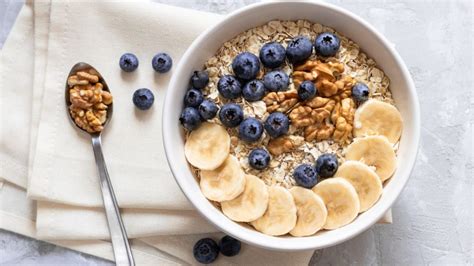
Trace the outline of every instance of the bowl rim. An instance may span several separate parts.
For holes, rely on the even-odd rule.
[[[179,75],[185,67],[185,62],[191,57],[192,53],[201,42],[220,28],[226,21],[231,20],[243,13],[249,12],[253,9],[265,6],[284,4],[308,4],[317,7],[324,7],[348,17],[358,22],[384,46],[393,58],[408,86],[407,91],[413,103],[412,107],[413,133],[411,137],[414,144],[412,148],[413,156],[405,163],[406,175],[401,176],[400,185],[393,190],[383,201],[378,203],[379,212],[374,214],[372,220],[358,227],[351,228],[346,234],[335,234],[330,241],[306,241],[296,242],[300,239],[310,238],[315,236],[285,238],[265,235],[254,230],[246,232],[244,228],[227,225],[225,223],[239,224],[229,219],[212,219],[208,209],[197,204],[188,192],[191,188],[187,184],[187,175],[180,175],[181,167],[173,163],[169,154],[174,152],[175,148],[169,140],[174,137],[165,126],[162,127],[163,142],[168,164],[178,185],[186,197],[201,215],[220,230],[249,244],[267,249],[283,251],[297,251],[323,248],[335,245],[350,239],[365,231],[379,220],[394,203],[406,185],[415,164],[419,146],[420,132],[420,110],[418,98],[413,80],[404,62],[392,44],[372,26],[362,18],[338,6],[321,1],[310,2],[306,1],[295,2],[290,0],[269,1],[252,4],[236,10],[226,16],[215,24],[203,31],[191,44],[186,50],[172,75],[168,88],[176,87],[175,83],[180,79]],[[170,125],[173,118],[165,111],[172,106],[171,101],[170,90],[168,89],[165,96],[162,115],[163,125]]]

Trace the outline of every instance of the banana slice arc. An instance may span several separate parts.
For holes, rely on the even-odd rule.
[[[224,214],[232,220],[239,222],[250,222],[255,220],[261,217],[265,212],[267,208],[269,200],[269,195],[267,187],[263,181],[257,177],[252,175],[245,175],[245,188],[243,192],[236,198],[232,200],[228,201],[221,202],[221,208]]]
[[[360,208],[359,198],[355,189],[345,178],[336,177],[326,179],[317,184],[313,189],[314,192],[320,196],[323,200],[327,209],[327,218],[323,228],[330,230],[339,228],[353,221],[358,215]]]
[[[294,236],[306,236],[313,235],[322,228],[326,221],[327,215],[327,210],[323,200],[311,190],[300,187],[294,187],[289,190],[294,199],[297,211],[297,221],[295,226],[289,233]]]
[[[269,201],[267,209],[263,216],[252,222],[251,225],[257,230],[265,234],[274,236],[283,235],[287,233],[295,227],[297,218],[296,207],[292,195],[287,189],[277,186],[268,187],[269,197]]]
[[[360,139],[356,139],[347,147],[346,154],[346,160],[353,160],[360,161],[366,164],[366,165],[375,167],[375,171],[380,178],[382,182],[391,177],[396,168],[396,155],[392,146],[384,136],[368,136]]]
[[[200,187],[203,194],[208,199],[219,202],[231,200],[237,197],[244,191],[245,185],[245,175],[237,159],[230,154],[221,166],[214,170],[202,170],[201,172]]]
[[[357,109],[354,116],[354,125],[353,133],[355,137],[361,137],[369,135],[382,135],[387,137],[388,141],[395,144],[400,138],[402,132],[403,124],[402,117],[397,108],[390,104],[377,100],[368,100]]]
[[[185,144],[185,156],[190,164],[202,170],[214,170],[222,164],[229,154],[230,148],[230,137],[225,128],[217,124],[205,122],[199,128],[191,132]]]
[[[367,210],[373,206],[378,200],[383,192],[383,188],[382,183],[378,175],[368,166],[361,162],[357,161],[346,161],[339,167],[335,175],[335,176],[344,178],[355,188],[360,202],[360,208],[359,212],[363,212]]]

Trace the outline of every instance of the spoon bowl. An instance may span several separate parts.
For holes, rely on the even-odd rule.
[[[83,62],[79,62],[72,67],[68,75],[68,77],[75,74],[79,71],[86,70],[90,70],[92,69],[99,78],[98,82],[102,84],[103,86],[102,90],[106,91],[111,93],[107,84],[105,80],[101,74],[93,67],[89,64]],[[69,106],[71,105],[69,89],[70,89],[67,81],[66,80],[65,89],[65,101],[69,119],[76,127],[90,135],[100,135],[103,130],[99,132],[91,133],[81,128],[76,124],[69,111]],[[107,124],[108,124],[112,117],[113,111],[113,101],[108,107],[106,115],[106,119],[102,126],[105,128]]]

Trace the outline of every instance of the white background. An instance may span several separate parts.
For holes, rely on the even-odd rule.
[[[343,7],[366,19],[395,44],[414,78],[421,105],[421,144],[416,165],[408,185],[393,208],[394,223],[390,225],[377,225],[353,239],[340,245],[315,252],[310,265],[428,265],[473,265],[473,227],[472,207],[474,199],[472,194],[473,164],[474,85],[473,58],[473,12],[474,4],[470,1],[431,1],[325,0]],[[102,260],[0,230],[0,264],[80,264],[101,265],[110,263]],[[163,0],[159,2],[223,14],[256,1],[252,0],[227,1],[222,0]],[[20,0],[0,0],[0,48],[4,41],[22,4]]]

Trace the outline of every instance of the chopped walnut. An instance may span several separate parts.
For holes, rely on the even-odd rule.
[[[331,121],[335,126],[335,130],[333,136],[334,140],[340,143],[347,143],[352,135],[353,124],[355,109],[355,102],[350,98],[346,98],[337,103],[331,115]]]
[[[311,100],[305,103],[305,105],[296,108],[292,110],[289,116],[292,124],[296,127],[304,127],[323,122],[327,118],[329,117],[335,105],[335,101],[331,99],[327,98],[320,97],[316,97]]]
[[[303,81],[308,80],[313,81],[318,89],[318,93],[322,96],[329,97],[334,95],[338,93],[339,88],[335,83],[339,75],[344,72],[344,65],[338,62],[330,62],[324,63],[318,60],[308,60],[306,63],[295,68],[295,70],[292,75],[293,81],[297,88]]]
[[[99,76],[93,69],[87,70],[79,71],[68,78],[69,94],[69,99],[71,104],[69,107],[70,114],[76,124],[81,128],[90,133],[99,132],[103,130],[103,124],[106,122],[108,105],[111,105],[113,99],[111,94],[107,91],[103,91],[103,84],[99,82]]]
[[[290,152],[295,149],[302,144],[301,141],[297,141],[299,140],[294,137],[296,136],[283,136],[273,139],[271,139],[268,144],[267,147],[269,151],[272,155],[277,156],[287,152]]]
[[[296,90],[288,90],[290,91],[278,92],[271,92],[266,95],[263,99],[267,107],[267,111],[270,113],[275,112],[282,112],[284,113],[288,111],[297,104],[298,100],[298,95]]]

